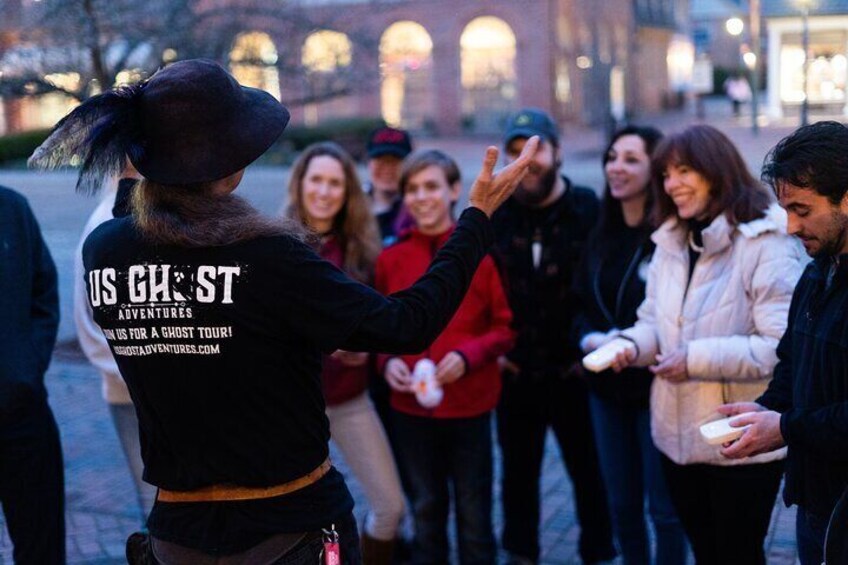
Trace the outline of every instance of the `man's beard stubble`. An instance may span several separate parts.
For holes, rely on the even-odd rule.
[[[831,220],[828,231],[828,235],[832,235],[822,242],[822,245],[818,252],[814,254],[814,257],[836,257],[843,253],[848,235],[848,217],[838,211],[834,211],[831,215]]]
[[[514,193],[515,198],[524,205],[529,206],[538,206],[544,202],[550,195],[556,185],[560,163],[556,163],[554,166],[547,170],[540,179],[536,188],[530,190],[526,189],[523,182],[519,184]]]

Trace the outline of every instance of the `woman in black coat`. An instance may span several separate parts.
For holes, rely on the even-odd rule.
[[[628,369],[618,375],[609,370],[589,376],[591,410],[601,466],[609,497],[614,528],[625,564],[683,564],[687,556],[685,536],[667,492],[658,453],[650,437],[649,393],[653,376],[647,369]],[[651,205],[651,153],[662,134],[654,128],[630,126],[616,132],[603,158],[606,185],[603,199],[601,221],[590,237],[575,284],[582,310],[576,319],[576,328],[582,351],[589,353],[616,335],[618,329],[630,327],[636,320],[636,310],[644,298],[647,269],[654,247],[647,215]],[[652,562],[643,505],[646,497],[657,538],[656,558]]]

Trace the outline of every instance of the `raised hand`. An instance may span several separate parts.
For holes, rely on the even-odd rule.
[[[495,173],[494,169],[498,160],[499,150],[493,146],[488,147],[485,154],[482,170],[472,185],[469,197],[469,205],[478,208],[491,217],[497,208],[510,197],[526,173],[529,165],[538,148],[540,140],[538,136],[533,136],[526,142],[522,151],[516,160]]]

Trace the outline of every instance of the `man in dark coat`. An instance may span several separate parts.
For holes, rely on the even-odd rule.
[[[512,563],[523,565],[537,562],[539,555],[538,533],[540,517],[539,484],[547,430],[553,430],[574,487],[577,514],[581,529],[579,552],[584,563],[599,563],[616,557],[605,490],[601,478],[585,382],[579,377],[581,353],[570,332],[577,300],[570,287],[587,238],[598,218],[599,201],[592,190],[573,185],[567,177],[560,175],[560,141],[556,126],[549,114],[537,109],[524,109],[511,118],[503,141],[508,161],[515,158],[532,135],[542,138],[528,172],[514,194],[493,217],[497,252],[505,268],[509,303],[514,315],[513,327],[517,333],[516,346],[502,359],[503,389],[497,413],[498,435],[503,457],[502,495],[504,522],[502,541]]]
[[[786,505],[797,504],[797,536],[799,560],[804,565],[822,563],[828,523],[840,497],[848,490],[848,183],[848,126],[835,122],[820,122],[800,128],[780,142],[767,157],[762,178],[772,185],[788,217],[787,232],[798,237],[813,260],[806,269],[796,287],[789,310],[787,329],[777,348],[779,362],[766,392],[755,402],[728,404],[719,409],[727,417],[747,413],[733,420],[732,425],[749,427],[737,442],[725,447],[722,454],[731,458],[742,458],[787,446],[786,479],[783,495]],[[829,527],[829,543],[835,545],[848,534],[848,525],[834,517]]]
[[[14,550],[13,556],[16,563],[58,564],[65,562],[63,464],[58,430],[48,402],[43,377],[50,360],[58,329],[59,314],[56,270],[37,223],[25,199],[10,189],[0,187],[0,451],[0,499]]]

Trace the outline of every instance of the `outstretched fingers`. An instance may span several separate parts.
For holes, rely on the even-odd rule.
[[[519,156],[513,164],[520,168],[526,167],[532,159],[536,152],[537,152],[540,141],[539,136],[533,136],[527,140]]]
[[[490,146],[486,149],[483,161],[483,167],[478,179],[484,182],[490,182],[494,174],[494,169],[497,163],[499,152],[497,148],[493,146]]]
[[[501,185],[510,189],[514,188],[526,174],[530,164],[538,148],[539,142],[539,136],[532,136],[525,144],[519,156],[513,162],[506,166],[497,173],[496,177],[499,182],[495,183]]]

